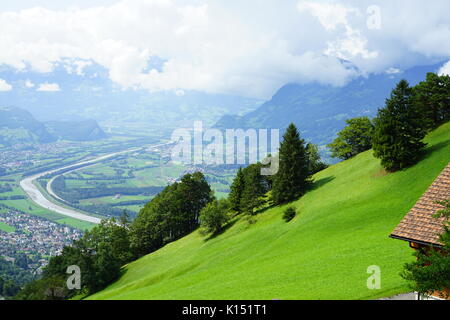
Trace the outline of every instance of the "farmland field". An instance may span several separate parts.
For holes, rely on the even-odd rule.
[[[92,227],[93,223],[83,222],[76,219],[67,217],[36,205],[25,193],[18,184],[25,176],[29,176],[52,169],[59,168],[84,160],[93,158],[106,154],[138,146],[142,146],[143,141],[150,143],[157,143],[159,138],[150,138],[137,135],[128,135],[124,136],[112,136],[102,140],[86,142],[73,142],[59,141],[55,143],[24,146],[23,150],[19,149],[2,149],[3,162],[11,164],[0,178],[0,205],[19,210],[23,212],[45,218],[58,223],[82,229],[88,229]],[[75,180],[68,180],[72,187],[96,187],[97,185]],[[41,184],[36,184],[41,192],[49,199],[52,199],[46,192],[44,185],[49,179],[42,179]],[[108,174],[115,171],[106,165],[102,170]],[[87,176],[87,178],[96,178],[91,176]],[[138,211],[138,208],[134,207],[132,208]],[[66,206],[69,204],[62,204]]]
[[[174,182],[186,173],[197,171],[202,171],[205,175],[219,198],[226,196],[235,171],[234,169],[222,170],[215,167],[199,167],[187,166],[170,161],[169,155],[163,149],[160,153],[143,150],[128,154],[124,154],[119,157],[68,173],[63,175],[63,182],[59,181],[59,185],[53,182],[52,187],[57,194],[60,187],[61,197],[75,191],[82,194],[72,202],[80,206],[86,211],[94,209],[99,215],[101,210],[107,211],[111,209],[111,214],[115,215],[124,210],[134,215],[149,201],[153,198],[157,191]],[[92,197],[90,191],[96,188],[106,190],[102,195]],[[152,192],[147,191],[149,187],[159,188]],[[43,178],[44,184],[48,181]],[[103,214],[108,215],[108,211]]]
[[[8,233],[10,232],[14,232],[15,230],[15,228],[11,226],[0,221],[0,230]]]

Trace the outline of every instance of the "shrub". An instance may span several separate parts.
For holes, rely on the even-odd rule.
[[[289,207],[284,211],[283,218],[285,221],[286,222],[290,222],[296,215],[296,211],[293,207]]]
[[[346,120],[347,126],[338,133],[338,137],[331,143],[326,146],[332,151],[332,157],[346,160],[360,153],[372,148],[372,138],[374,129],[374,125],[368,117],[360,117]]]
[[[206,233],[218,233],[222,228],[229,220],[228,211],[230,206],[228,200],[224,199],[219,200],[214,200],[208,204],[201,210],[200,215],[200,224],[205,234]]]

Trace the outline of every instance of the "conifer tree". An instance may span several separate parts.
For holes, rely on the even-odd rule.
[[[260,207],[265,201],[263,198],[265,194],[268,190],[264,179],[260,172],[261,170],[261,164],[253,164],[244,169],[244,183],[245,187],[242,193],[241,205],[241,211],[252,214],[254,213],[254,209]]]
[[[236,175],[230,188],[229,200],[231,205],[231,209],[236,212],[241,212],[241,203],[243,191],[245,187],[244,174],[242,168],[239,168],[239,169]]]
[[[309,168],[309,161],[305,141],[299,137],[300,135],[295,125],[291,123],[285,133],[279,151],[279,169],[276,175],[275,174],[272,192],[272,198],[275,204],[285,203],[296,199],[305,193],[311,180],[311,176]]]
[[[450,75],[438,75],[434,73],[427,73],[426,80],[421,82],[413,88],[415,102],[427,120],[427,125],[428,129],[434,129],[442,123],[446,121],[450,120]]]
[[[386,100],[386,104],[385,108],[379,110],[375,123],[373,142],[374,155],[381,160],[381,164],[389,171],[393,172],[404,168],[414,163],[418,158],[425,145],[422,141],[426,133],[424,116],[420,113],[420,109],[413,103],[412,93],[412,89],[406,80],[401,80],[391,94],[390,98]]]

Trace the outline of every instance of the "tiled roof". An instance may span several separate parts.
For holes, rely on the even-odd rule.
[[[443,226],[444,218],[437,219],[432,217],[436,212],[444,208],[442,205],[436,203],[436,202],[450,199],[450,162],[440,175],[436,179],[430,187],[409,212],[391,234],[391,237],[426,244],[437,245],[442,245],[439,240],[439,236],[443,231]]]

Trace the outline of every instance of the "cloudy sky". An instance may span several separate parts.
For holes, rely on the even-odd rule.
[[[151,90],[199,90],[214,93],[225,93],[261,98],[268,98],[281,86],[290,82],[318,82],[341,86],[354,77],[371,73],[395,72],[417,65],[450,61],[450,2],[446,0],[392,0],[388,1],[364,0],[319,1],[287,0],[124,0],[16,0],[0,2],[0,65],[6,65],[20,72],[32,71],[49,74],[57,65],[64,64],[68,72],[83,76],[83,69],[93,63],[108,69],[110,80],[124,88],[141,88]],[[45,83],[34,89],[44,91],[58,91],[57,83]],[[0,78],[0,91],[13,90],[10,84]],[[450,62],[438,71],[450,74]]]

